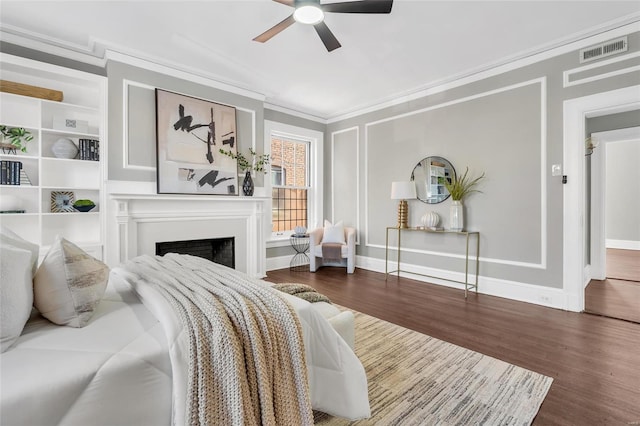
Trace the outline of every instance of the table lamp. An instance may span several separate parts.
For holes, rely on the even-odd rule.
[[[400,200],[398,207],[398,221],[397,228],[408,228],[408,205],[406,200],[411,199],[416,199],[416,187],[413,181],[406,182],[392,182],[391,193],[391,199]]]

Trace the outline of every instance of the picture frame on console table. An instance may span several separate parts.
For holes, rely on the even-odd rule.
[[[220,148],[237,154],[237,127],[235,107],[159,89],[155,89],[156,101],[157,194],[183,194],[238,195],[238,179],[237,160],[220,153]]]

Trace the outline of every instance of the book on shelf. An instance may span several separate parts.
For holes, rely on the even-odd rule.
[[[0,162],[0,184],[5,185],[21,185],[21,180],[22,162],[18,161],[2,160]]]
[[[99,141],[94,139],[86,139],[82,138],[84,139],[79,139],[80,159],[83,160],[95,161],[99,161]]]

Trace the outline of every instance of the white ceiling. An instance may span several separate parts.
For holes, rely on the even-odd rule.
[[[20,35],[99,56],[110,49],[186,70],[265,95],[268,103],[292,109],[326,119],[360,109],[445,82],[622,25],[640,20],[640,1],[440,1],[396,0],[390,15],[341,14],[329,13],[324,20],[343,46],[329,54],[312,27],[296,23],[264,44],[251,41],[254,37],[287,17],[294,9],[271,0],[195,1],[21,1],[1,0],[0,13],[3,34]],[[323,0],[328,4],[342,0]]]

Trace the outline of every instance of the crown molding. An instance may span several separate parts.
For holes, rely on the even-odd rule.
[[[511,56],[498,62],[490,64],[417,88],[386,97],[377,102],[355,108],[349,111],[331,116],[327,118],[327,123],[333,123],[404,103],[465,85],[501,74],[577,50],[621,36],[640,31],[640,12],[614,22],[602,25],[585,32],[566,37],[549,45],[543,46]]]
[[[105,55],[107,61],[111,60],[117,62],[122,63],[167,75],[211,87],[264,102],[265,98],[263,94],[247,89],[223,82],[197,72],[196,70],[183,67],[167,65],[159,61],[151,60],[107,48]]]
[[[90,42],[88,46],[77,44],[39,33],[22,29],[11,25],[3,24],[0,28],[0,37],[3,42],[8,43],[71,60],[78,61],[86,64],[104,68],[106,64],[104,56],[104,50],[100,49],[95,43]]]
[[[521,52],[499,61],[406,91],[393,94],[370,103],[357,106],[351,109],[322,117],[312,110],[299,110],[272,103],[264,104],[266,108],[325,124],[330,124],[441,92],[523,67],[617,37],[640,31],[640,12],[638,12],[536,48]],[[206,85],[264,102],[267,96],[233,81],[229,81],[223,77],[152,56],[123,46],[119,46],[106,41],[92,38],[86,46],[77,44],[13,26],[3,24],[0,33],[2,41],[57,56],[105,68],[108,59],[156,71],[186,80]]]
[[[323,124],[327,124],[327,119],[319,116],[296,110],[283,106],[267,102],[264,102],[264,109],[266,109],[290,115],[316,122]]]

